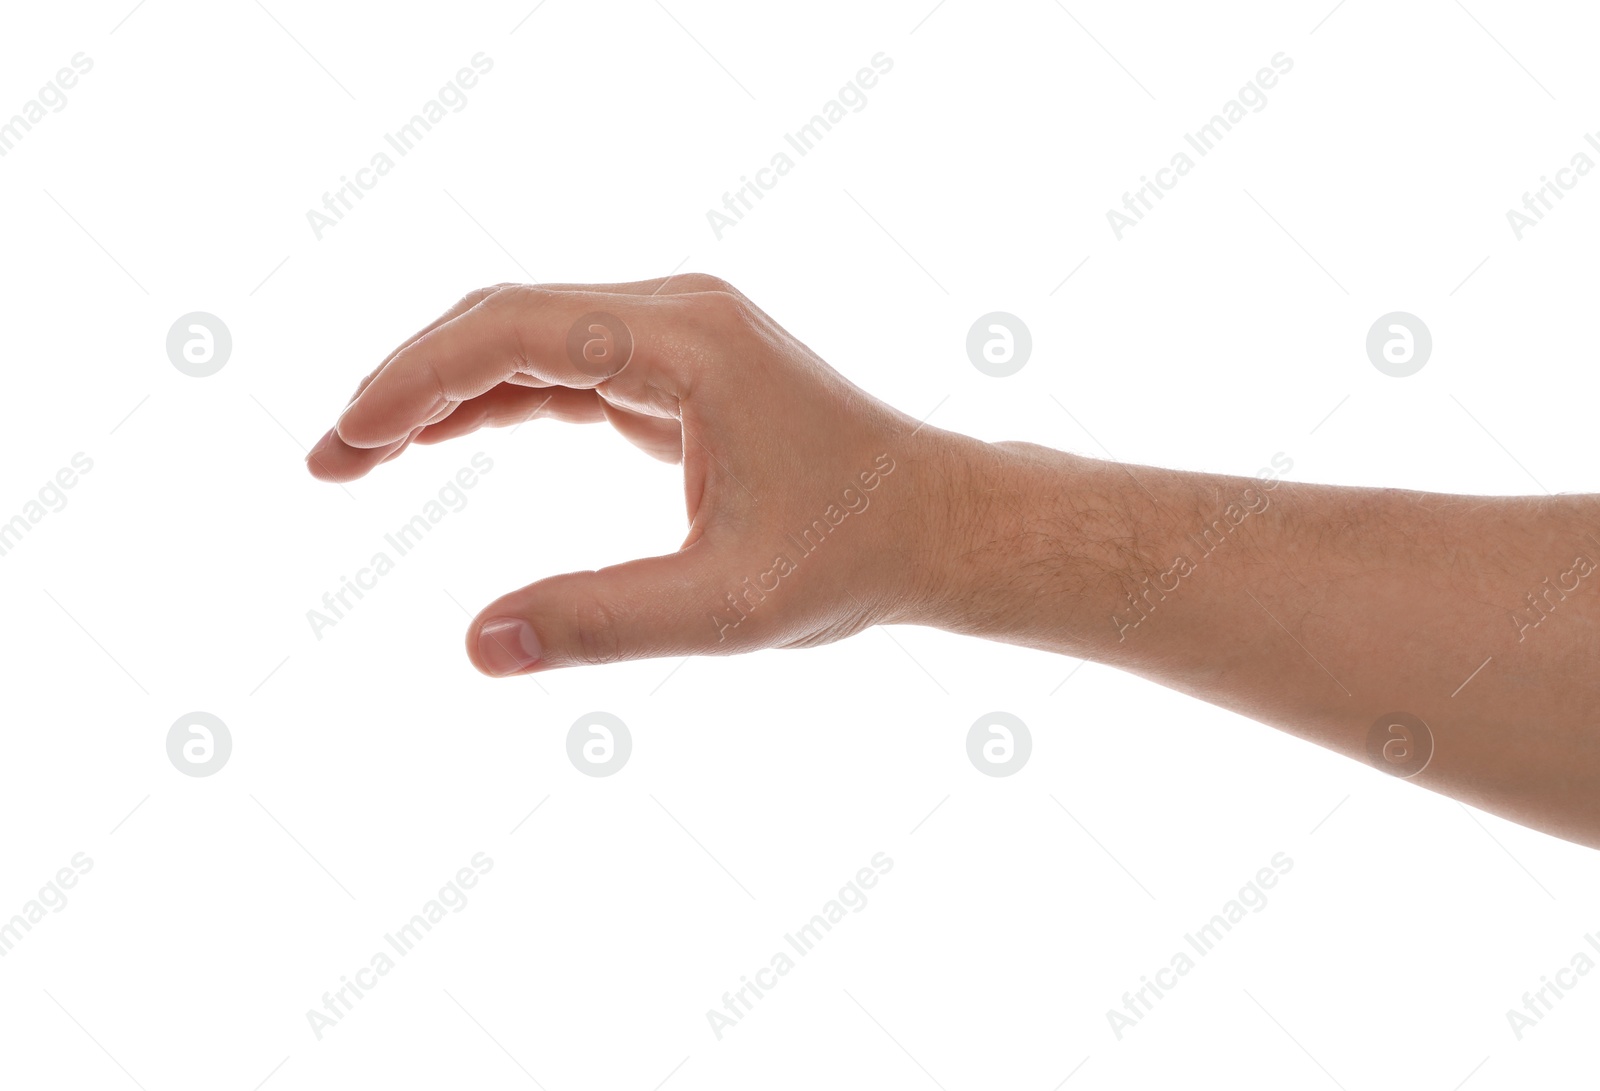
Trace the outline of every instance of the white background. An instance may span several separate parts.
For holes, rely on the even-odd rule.
[[[1594,853],[1523,829],[1108,668],[907,627],[812,651],[622,665],[497,682],[474,673],[461,650],[468,611],[533,578],[673,549],[684,532],[679,476],[602,429],[538,423],[419,449],[344,490],[309,478],[301,457],[384,353],[472,287],[508,280],[612,281],[694,270],[724,275],[863,388],[938,426],[1153,464],[1252,474],[1283,451],[1299,480],[1495,493],[1582,491],[1593,481],[1594,265],[1600,177],[1588,177],[1519,242],[1505,216],[1597,128],[1593,14],[1579,5],[1467,2],[1167,5],[1035,0],[751,5],[694,0],[354,6],[130,1],[10,7],[0,41],[0,118],[17,109],[80,51],[95,67],[0,163],[6,412],[0,519],[11,518],[79,451],[94,467],[0,564],[7,712],[0,777],[0,919],[18,911],[79,851],[94,867],[0,962],[0,1083],[24,1087],[317,1088],[346,1086],[611,1088],[1140,1086],[1502,1088],[1570,1084],[1590,1054],[1600,975],[1586,978],[1518,1041],[1505,1016],[1600,931],[1600,865]],[[479,450],[494,461],[468,500],[319,641],[305,617]],[[895,65],[852,113],[720,242],[705,214],[880,51]],[[1280,51],[1295,64],[1252,114],[1120,242],[1105,215]],[[1255,912],[1120,1041],[1105,1017],[1279,851],[1294,867]],[[454,112],[320,242],[305,217],[479,51],[495,65]],[[495,866],[454,913],[318,1041],[305,1017],[478,851]],[[894,867],[853,913],[719,1041],[705,1017],[879,851]],[[584,777],[565,756],[567,728],[593,709],[620,715],[633,734],[633,759],[610,778]],[[1422,316],[1436,345],[1419,375],[1393,380],[1366,360],[1367,327],[1394,309]],[[1014,777],[980,776],[964,752],[968,725],[999,708],[1030,725],[1033,759]],[[1035,353],[1015,377],[985,377],[965,357],[968,325],[994,309],[1027,321]],[[166,359],[167,327],[191,310],[222,317],[235,345],[220,374],[190,379]],[[166,758],[167,727],[193,709],[223,718],[235,750],[215,776],[183,777]]]

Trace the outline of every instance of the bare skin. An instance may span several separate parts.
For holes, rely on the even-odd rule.
[[[918,422],[856,388],[724,281],[694,273],[627,285],[504,285],[472,293],[384,360],[307,459],[313,475],[330,482],[358,479],[414,442],[429,443],[537,417],[610,424],[653,457],[683,464],[689,532],[677,553],[536,581],[489,604],[470,625],[466,650],[478,669],[495,677],[648,657],[733,653],[834,642],[876,624],[918,624],[1103,662],[1247,716],[1533,828],[1600,849],[1600,496],[1479,497],[1319,485],[1198,473],[1101,462],[1026,443],[989,444]],[[621,347],[588,318],[599,312],[621,321]]]

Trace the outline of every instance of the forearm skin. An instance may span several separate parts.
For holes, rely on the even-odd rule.
[[[986,444],[952,441],[946,473],[968,500],[950,510],[945,544],[920,623],[1109,664],[1385,769],[1368,751],[1377,721],[1399,711],[1421,718],[1431,733],[1431,756],[1413,781],[1488,811],[1591,847],[1600,846],[1600,496],[1490,498],[1318,485],[1118,465],[1024,444]]]

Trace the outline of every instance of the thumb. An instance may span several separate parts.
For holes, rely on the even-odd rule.
[[[716,612],[723,596],[715,567],[701,540],[674,554],[636,560],[594,571],[563,574],[536,582],[495,600],[475,618],[467,634],[468,656],[480,672],[498,677],[564,667],[733,650],[732,633],[716,624]]]

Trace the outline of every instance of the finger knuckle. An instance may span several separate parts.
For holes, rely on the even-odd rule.
[[[599,665],[617,662],[623,657],[622,623],[625,619],[615,605],[600,597],[585,597],[573,606],[571,620],[575,637],[573,653],[580,662],[587,665]]]
[[[691,305],[702,318],[719,330],[729,330],[747,327],[753,323],[754,309],[746,298],[736,292],[708,291],[691,297]]]
[[[497,284],[489,286],[476,288],[468,292],[459,299],[454,309],[463,310],[476,306],[510,285],[506,284]]]
[[[547,301],[551,295],[549,291],[534,285],[520,284],[507,284],[501,286],[486,300],[486,304],[503,310],[508,313],[521,312],[540,305]]]
[[[740,294],[731,283],[716,275],[697,272],[693,272],[673,277],[670,283],[680,291],[691,292],[719,292],[731,294]]]
[[[519,372],[530,366],[533,359],[529,331],[541,312],[549,304],[550,292],[532,285],[514,284],[497,291],[480,305],[489,321],[501,330],[501,342],[511,347],[513,353],[512,368]]]

